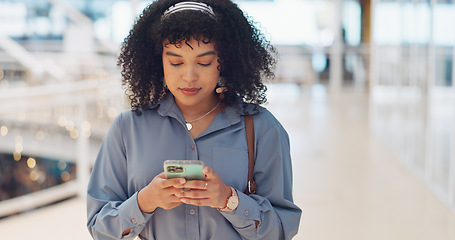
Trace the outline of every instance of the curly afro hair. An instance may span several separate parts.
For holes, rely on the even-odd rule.
[[[164,10],[183,0],[157,0],[144,9],[123,43],[118,61],[118,65],[122,68],[122,84],[125,88],[133,110],[137,112],[150,108],[151,104],[157,103],[160,99],[164,90],[162,57],[163,43],[166,39],[175,44],[193,39],[213,42],[218,53],[220,76],[228,90],[225,94],[224,103],[232,106],[241,101],[256,104],[262,104],[266,102],[266,87],[262,81],[274,79],[273,71],[276,64],[276,50],[258,29],[254,26],[254,22],[241,11],[236,4],[229,0],[205,0],[192,2],[204,2],[212,8],[215,14],[215,18],[202,11],[187,10],[179,11],[163,17]]]

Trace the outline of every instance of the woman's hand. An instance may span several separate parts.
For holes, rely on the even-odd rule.
[[[231,189],[226,185],[222,181],[212,168],[205,166],[203,171],[206,176],[205,181],[197,180],[187,181],[186,183],[176,186],[176,188],[185,188],[187,191],[182,191],[174,195],[180,198],[183,203],[200,206],[209,206],[215,208],[225,208],[227,199],[231,196]]]
[[[148,185],[139,191],[138,196],[138,204],[142,212],[150,213],[154,211],[158,207],[165,209],[171,209],[176,207],[182,204],[181,198],[175,195],[184,191],[180,186],[186,182],[186,180],[182,178],[166,179],[164,172],[155,177]]]

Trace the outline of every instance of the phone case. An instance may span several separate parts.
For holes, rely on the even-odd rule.
[[[188,180],[204,180],[205,176],[203,173],[204,162],[199,160],[166,160],[163,165],[166,178],[184,178]]]

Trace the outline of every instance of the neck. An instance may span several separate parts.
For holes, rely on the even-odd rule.
[[[176,103],[186,120],[191,120],[196,119],[205,114],[211,110],[217,105],[220,100],[219,99],[215,94],[214,96],[207,100],[195,105],[186,105],[181,103],[176,100]]]

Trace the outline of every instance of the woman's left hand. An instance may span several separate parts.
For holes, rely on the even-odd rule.
[[[225,208],[227,199],[231,196],[231,191],[229,186],[225,185],[212,168],[205,166],[203,171],[206,176],[205,180],[189,180],[184,184],[179,186],[179,188],[185,188],[188,190],[182,192],[175,195],[180,198],[183,203],[200,206],[209,206],[215,208]]]

